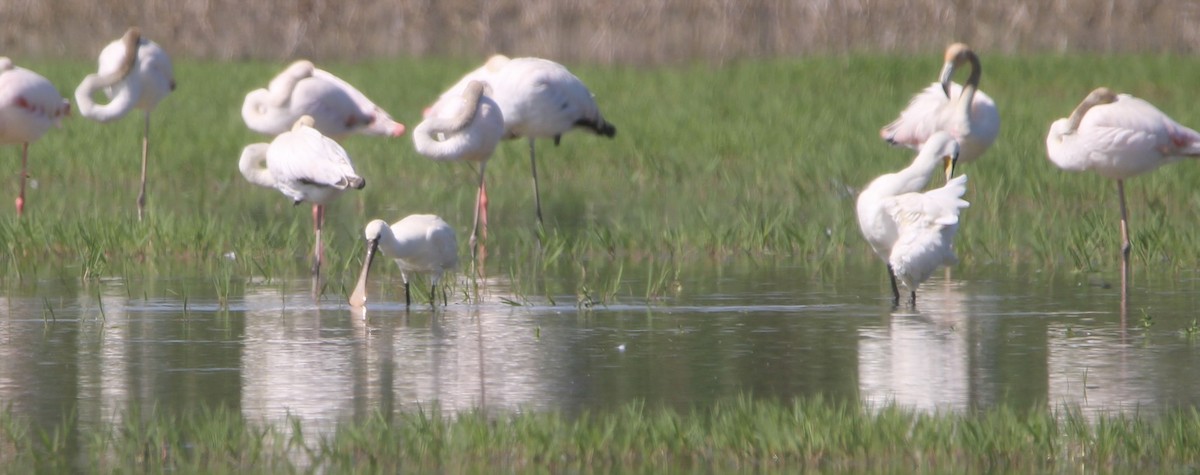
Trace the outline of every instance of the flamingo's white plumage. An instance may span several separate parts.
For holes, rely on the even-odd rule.
[[[1128,261],[1131,245],[1129,235],[1123,180],[1181,159],[1200,157],[1200,133],[1176,122],[1150,103],[1127,94],[1116,94],[1104,87],[1094,90],[1079,104],[1069,117],[1056,120],[1051,124],[1046,142],[1049,159],[1060,168],[1070,171],[1092,171],[1117,182],[1121,216],[1123,297],[1127,291]]]
[[[477,233],[482,220],[484,237],[486,234],[486,206],[487,202],[484,176],[487,162],[504,133],[504,120],[499,107],[494,100],[486,95],[487,85],[481,81],[471,81],[455,100],[444,98],[439,101],[439,108],[429,113],[422,122],[415,127],[412,135],[415,149],[422,155],[435,160],[455,160],[478,162],[479,184],[470,243],[473,250],[477,240]]]
[[[535,210],[538,221],[542,221],[534,142],[537,138],[552,138],[556,145],[563,134],[577,128],[584,129],[605,137],[614,137],[616,128],[602,116],[592,94],[581,80],[559,63],[539,58],[511,58],[496,54],[481,67],[469,73],[453,86],[427,111],[426,115],[443,115],[440,109],[456,102],[471,81],[485,81],[492,91],[490,95],[500,107],[505,123],[505,138],[527,138],[530,148],[530,157],[535,199]]]
[[[270,144],[258,143],[245,146],[239,161],[239,171],[252,184],[277,189],[295,203],[306,202],[313,203],[314,234],[315,238],[313,274],[318,274],[323,257],[321,235],[324,217],[324,207],[347,189],[363,189],[366,180],[358,176],[347,153],[338,143],[323,135],[313,127],[313,117],[302,116],[295,124],[292,130],[280,134]]]
[[[99,56],[97,73],[86,76],[74,92],[80,115],[101,122],[106,122],[119,119],[135,108],[143,110],[144,122],[140,187],[137,202],[139,221],[143,216],[146,199],[147,166],[150,114],[157,104],[173,91],[176,87],[171,60],[165,51],[158,44],[143,37],[138,28],[130,28],[122,37],[103,48]],[[91,96],[98,90],[103,90],[111,100],[108,104],[97,104]]]
[[[859,195],[856,205],[857,217],[862,233],[876,254],[887,263],[895,303],[899,303],[899,293],[896,283],[897,272],[892,261],[901,262],[907,260],[901,255],[893,256],[894,247],[901,241],[901,221],[896,218],[898,212],[908,210],[905,204],[920,204],[920,200],[906,198],[897,203],[897,197],[922,190],[929,182],[931,173],[942,163],[948,172],[959,154],[959,146],[952,136],[945,132],[936,132],[925,143],[912,163],[901,171],[880,176],[873,180]],[[920,238],[909,236],[904,242],[936,241],[934,237]],[[914,264],[908,267],[924,269],[927,265]],[[921,272],[905,271],[910,275],[917,276]],[[929,198],[941,197],[941,192]],[[905,221],[920,222],[916,218]],[[929,257],[929,262],[938,261]],[[915,285],[910,288],[915,293]],[[911,279],[915,282],[924,279]],[[927,259],[921,258],[923,264]],[[922,227],[911,227],[915,230]]]
[[[15,202],[18,215],[22,215],[24,206],[29,145],[40,138],[53,126],[60,126],[62,119],[70,114],[70,104],[59,93],[50,81],[35,72],[16,66],[8,57],[0,57],[0,144],[22,144],[22,153],[19,192]]]
[[[405,290],[406,306],[411,304],[409,293],[409,273],[419,272],[430,274],[431,285],[430,302],[435,301],[436,288],[444,273],[457,267],[457,239],[454,231],[441,217],[428,214],[413,214],[389,226],[385,221],[377,219],[369,222],[365,229],[366,253],[359,279],[350,298],[350,304],[354,307],[364,307],[367,301],[366,286],[369,269],[377,251],[393,259],[400,268]]]
[[[959,161],[967,163],[975,160],[989,148],[997,137],[1000,126],[1000,118],[994,101],[986,94],[978,90],[982,72],[978,57],[966,44],[954,43],[947,48],[939,80],[914,96],[898,118],[881,129],[880,136],[889,143],[917,150],[937,131],[949,132],[961,145]],[[965,86],[952,82],[955,71],[965,64],[970,64],[971,71]]]
[[[293,63],[271,80],[267,88],[253,90],[246,95],[242,108],[242,118],[252,131],[271,136],[286,132],[303,114],[314,118],[314,127],[324,135],[337,139],[352,134],[359,133],[368,135],[399,136],[405,132],[404,125],[393,120],[391,116],[349,83],[326,71],[316,68],[311,61],[301,60]]]

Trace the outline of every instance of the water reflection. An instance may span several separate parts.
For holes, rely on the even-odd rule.
[[[202,404],[231,407],[253,420],[280,420],[294,414],[318,429],[345,418],[438,404],[449,410],[481,409],[578,411],[616,406],[636,399],[685,409],[739,394],[781,399],[815,394],[932,409],[1072,403],[1089,410],[1191,406],[1200,402],[1200,382],[1191,373],[1200,363],[1200,349],[1179,330],[1194,318],[1195,283],[1151,282],[1138,285],[1154,319],[1132,329],[1119,324],[1117,290],[1088,284],[1086,276],[1025,274],[1009,278],[961,275],[926,283],[915,308],[893,311],[880,283],[855,278],[877,272],[813,276],[786,266],[748,269],[727,268],[711,273],[687,272],[674,293],[650,304],[625,294],[590,308],[576,308],[576,294],[522,295],[503,277],[479,281],[478,299],[451,298],[449,307],[403,306],[403,292],[385,279],[365,317],[351,313],[339,295],[313,301],[306,282],[238,282],[226,308],[219,304],[209,281],[41,283],[30,289],[10,289],[0,299],[0,402],[50,427],[75,410],[83,424],[106,423],[132,408],[170,410]],[[569,290],[575,273],[558,277]],[[627,288],[645,288],[645,283],[631,280]]]
[[[935,279],[922,287],[917,307],[898,310],[885,320],[882,328],[869,327],[860,329],[858,373],[863,398],[876,406],[892,402],[922,409],[965,409],[969,399],[969,366],[970,357],[967,326],[969,317],[965,304],[966,295],[955,282]]]

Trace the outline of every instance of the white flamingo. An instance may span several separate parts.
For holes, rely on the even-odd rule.
[[[506,139],[525,137],[529,142],[531,170],[535,199],[535,213],[540,225],[542,218],[534,143],[537,138],[553,138],[556,146],[564,134],[578,127],[606,137],[613,137],[616,133],[615,127],[603,118],[592,95],[583,82],[558,63],[540,58],[511,58],[496,54],[481,67],[469,73],[440,97],[425,115],[443,115],[439,110],[446,102],[455,103],[469,83],[477,80],[486,82],[492,91],[490,95],[499,106],[504,119]]]
[[[369,270],[377,250],[392,258],[400,268],[405,291],[406,306],[411,305],[409,290],[409,274],[413,272],[429,273],[431,281],[431,304],[435,303],[436,288],[444,272],[453,270],[457,265],[457,241],[453,229],[439,216],[427,214],[413,214],[389,226],[384,220],[377,219],[368,223],[365,229],[366,244],[366,254],[360,276],[350,299],[352,307],[364,307],[367,301],[366,284]],[[443,306],[447,303],[443,288]]]
[[[480,81],[471,81],[455,100],[443,99],[439,101],[440,107],[426,116],[415,128],[412,135],[415,148],[420,154],[435,160],[456,160],[478,162],[479,183],[470,244],[473,250],[477,242],[477,235],[481,220],[483,224],[483,234],[486,238],[486,206],[487,202],[484,176],[487,162],[504,133],[504,123],[500,108],[486,93],[487,85]]]
[[[18,216],[23,215],[29,145],[38,139],[53,126],[60,126],[62,119],[70,114],[70,105],[47,79],[32,71],[16,66],[8,57],[0,57],[0,144],[22,144],[22,153],[19,192],[15,202]]]
[[[171,60],[159,45],[142,37],[139,28],[129,28],[122,38],[107,45],[100,53],[98,72],[85,77],[75,91],[75,97],[81,116],[101,122],[106,122],[121,118],[134,108],[143,110],[144,120],[140,188],[137,200],[138,218],[142,220],[146,198],[147,162],[149,142],[150,114],[157,104],[176,88]],[[98,89],[103,89],[111,100],[108,104],[96,104],[91,95]]]
[[[278,135],[270,144],[258,143],[245,146],[239,161],[239,170],[250,183],[278,190],[297,204],[305,201],[313,203],[313,213],[315,242],[312,274],[318,275],[323,256],[321,234],[324,218],[324,208],[348,188],[361,189],[365,186],[365,180],[357,175],[345,150],[333,140],[323,135],[313,127],[313,117],[303,115],[295,124],[292,130]]]
[[[965,44],[955,43],[947,48],[939,82],[934,83],[913,97],[897,119],[881,129],[880,136],[891,144],[918,150],[937,131],[949,132],[961,145],[959,161],[965,163],[973,162],[988,149],[997,137],[1000,126],[1000,118],[993,100],[986,94],[978,90],[981,73],[981,66],[977,55]],[[955,71],[964,64],[970,64],[971,71],[965,86],[950,82]]]
[[[300,116],[308,115],[314,118],[314,127],[324,135],[337,139],[356,133],[397,137],[405,133],[405,126],[393,120],[389,114],[371,101],[361,92],[337,76],[317,68],[310,61],[302,60],[293,63],[271,80],[267,88],[253,90],[246,95],[242,109],[242,116],[249,129],[259,133],[272,136],[288,131]]]
[[[940,204],[932,207],[929,213],[919,211],[927,199],[910,197],[906,194],[919,192],[928,184],[931,174],[939,164],[943,164],[948,176],[960,152],[958,144],[949,133],[939,131],[932,135],[909,166],[899,172],[882,175],[873,180],[859,195],[856,205],[857,216],[862,233],[876,254],[888,264],[888,273],[892,288],[894,305],[899,303],[899,292],[896,282],[899,271],[894,267],[902,263],[905,283],[913,293],[914,303],[916,286],[928,276],[917,278],[927,270],[931,271],[947,259],[945,255],[936,252],[941,244],[949,245],[949,236],[934,236],[934,226],[948,226],[949,219],[941,211],[953,208],[957,217],[957,203],[942,199],[959,189],[951,183],[962,183],[965,191],[965,181],[950,180],[941,190],[931,190],[928,201]],[[902,226],[912,230],[908,236],[902,237]]]
[[[1124,298],[1127,288],[1128,262],[1131,246],[1128,229],[1127,210],[1123,183],[1125,179],[1144,173],[1181,159],[1200,157],[1200,133],[1176,122],[1148,102],[1126,94],[1116,94],[1102,87],[1091,91],[1068,118],[1058,119],[1051,124],[1046,142],[1049,159],[1061,169],[1069,171],[1092,171],[1117,182],[1121,217],[1120,228],[1122,240],[1122,285]]]

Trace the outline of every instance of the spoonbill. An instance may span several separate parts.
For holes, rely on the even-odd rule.
[[[270,143],[255,143],[245,147],[239,160],[239,170],[249,183],[278,190],[297,204],[305,201],[313,203],[313,213],[315,242],[312,272],[314,276],[318,275],[323,256],[321,234],[324,218],[324,207],[349,188],[362,189],[365,185],[365,180],[357,175],[348,154],[338,143],[323,135],[313,127],[314,119],[310,116],[301,116],[290,131],[280,134]]]
[[[981,76],[981,67],[978,55],[964,43],[953,43],[946,50],[939,80],[914,96],[898,118],[881,129],[880,135],[888,143],[917,150],[938,131],[949,132],[960,144],[959,162],[964,163],[972,162],[984,153],[996,139],[1000,126],[1000,118],[994,101],[986,94],[978,89]],[[965,64],[970,64],[971,70],[965,86],[952,82],[954,72]]]
[[[1176,122],[1148,102],[1127,94],[1116,94],[1107,88],[1101,87],[1090,92],[1073,111],[1069,117],[1056,120],[1051,124],[1046,141],[1048,157],[1059,168],[1069,171],[1093,171],[1107,178],[1116,180],[1121,214],[1120,229],[1122,241],[1122,281],[1123,295],[1127,291],[1128,261],[1131,248],[1123,180],[1182,159],[1200,157],[1200,133]]]
[[[504,120],[504,139],[523,137],[528,139],[536,216],[540,225],[542,218],[534,142],[539,138],[553,138],[555,145],[559,143],[562,135],[578,127],[604,137],[614,137],[617,129],[602,116],[592,94],[581,80],[559,63],[539,58],[509,58],[500,54],[492,57],[481,67],[469,73],[442,95],[436,103],[427,110],[425,115],[444,116],[440,109],[444,107],[455,107],[462,92],[472,81],[484,81],[491,87],[491,96],[499,106]]]
[[[471,248],[475,248],[480,221],[483,223],[483,233],[486,238],[486,208],[487,200],[484,176],[487,162],[504,133],[504,123],[500,108],[494,100],[485,94],[488,85],[481,81],[471,81],[456,100],[443,99],[439,101],[440,107],[415,127],[412,135],[416,152],[434,160],[461,160],[478,162],[479,183],[470,242]]]
[[[70,105],[46,78],[32,71],[16,66],[8,57],[0,57],[0,144],[22,144],[22,151],[19,193],[15,201],[18,216],[23,215],[27,170],[27,164],[29,145],[40,138],[52,126],[60,126],[62,119],[70,114]]]
[[[914,303],[916,286],[938,265],[952,259],[947,259],[949,242],[956,229],[948,227],[957,223],[957,202],[947,199],[960,189],[965,191],[965,181],[949,180],[944,187],[919,198],[909,195],[921,191],[928,183],[932,172],[941,162],[949,176],[960,152],[959,144],[949,133],[939,131],[934,133],[925,143],[911,164],[898,172],[878,176],[860,193],[856,203],[856,212],[861,232],[876,254],[886,262],[893,295],[893,303],[898,305],[900,296],[896,281],[898,274],[897,265],[902,266],[904,283],[911,290]],[[953,223],[947,213],[953,207]],[[943,229],[949,229],[948,235],[943,234]]]
[[[457,242],[455,232],[441,217],[429,214],[412,214],[389,226],[385,221],[378,219],[369,222],[365,228],[366,254],[360,276],[349,301],[352,307],[364,307],[367,300],[366,285],[369,269],[377,251],[382,251],[384,255],[393,258],[400,269],[405,291],[406,307],[411,305],[409,290],[409,274],[415,272],[429,273],[432,287],[430,293],[431,305],[435,305],[435,290],[445,271],[452,271],[457,265]],[[443,288],[443,305],[447,304]]]
[[[121,118],[133,108],[142,109],[144,117],[140,189],[137,200],[139,222],[143,217],[146,198],[147,160],[149,144],[150,114],[157,104],[176,88],[172,64],[166,52],[156,43],[142,37],[140,30],[135,27],[128,29],[122,38],[107,45],[100,53],[98,72],[86,76],[75,91],[75,98],[82,116],[101,122],[107,122]],[[98,89],[103,89],[111,100],[108,104],[96,104],[91,95]]]
[[[405,133],[405,126],[393,120],[389,114],[366,97],[363,93],[335,75],[315,67],[311,61],[301,60],[293,63],[271,80],[267,88],[254,90],[246,94],[241,113],[245,123],[252,131],[271,136],[288,131],[303,114],[314,118],[314,127],[324,135],[337,139],[356,133],[397,137]]]

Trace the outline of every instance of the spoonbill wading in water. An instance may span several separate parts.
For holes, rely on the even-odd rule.
[[[498,104],[504,120],[504,138],[509,139],[523,137],[528,139],[535,201],[535,212],[539,225],[543,223],[534,144],[537,138],[552,138],[557,146],[562,135],[578,127],[611,139],[616,133],[616,128],[602,116],[592,94],[580,79],[556,62],[538,58],[509,58],[500,54],[492,57],[481,67],[469,73],[442,95],[437,102],[426,111],[425,116],[446,116],[439,110],[443,107],[455,107],[465,88],[473,81],[484,81],[491,89],[490,97]]]
[[[409,275],[414,272],[429,273],[431,282],[430,303],[436,305],[436,286],[446,271],[452,271],[457,265],[457,239],[454,231],[441,217],[428,214],[413,214],[389,226],[385,221],[378,219],[369,222],[365,228],[366,254],[357,284],[349,300],[352,307],[365,307],[367,300],[366,286],[369,270],[377,251],[395,260],[400,269],[404,285],[406,307],[410,306]],[[447,299],[443,288],[443,305],[447,305]]]
[[[1068,117],[1056,120],[1051,124],[1046,141],[1048,157],[1059,168],[1069,171],[1093,171],[1102,176],[1116,181],[1121,215],[1120,221],[1122,266],[1122,302],[1126,302],[1131,244],[1129,236],[1124,180],[1184,158],[1200,158],[1200,133],[1176,122],[1148,102],[1127,94],[1116,94],[1107,88],[1101,87],[1090,92]]]
[[[457,160],[477,162],[479,179],[470,243],[474,257],[481,221],[483,238],[486,238],[486,202],[485,171],[487,162],[504,133],[504,125],[500,107],[486,94],[487,84],[481,81],[471,81],[456,100],[445,98],[439,101],[440,107],[426,116],[424,120],[415,127],[412,135],[415,149],[422,155],[434,160]]]
[[[932,84],[914,96],[898,118],[880,130],[881,137],[888,143],[917,150],[938,131],[947,132],[959,142],[961,148],[958,161],[962,163],[973,162],[988,149],[997,137],[1000,126],[1000,118],[994,101],[986,94],[978,90],[982,71],[978,56],[966,44],[954,43],[947,48],[938,82]],[[971,70],[965,86],[952,82],[954,72],[965,64],[970,64]]]
[[[313,128],[313,117],[303,115],[295,124],[292,130],[279,135],[270,144],[258,143],[245,146],[239,161],[239,170],[250,183],[265,187],[277,189],[296,204],[307,201],[313,203],[313,213],[315,242],[312,275],[318,277],[323,255],[321,235],[324,218],[324,207],[349,188],[362,189],[365,185],[365,180],[357,175],[348,155],[340,145]]]
[[[171,60],[163,49],[154,42],[142,37],[139,28],[129,28],[122,38],[107,45],[100,53],[98,72],[85,77],[75,91],[75,97],[81,116],[101,122],[108,122],[122,117],[133,108],[142,109],[144,118],[140,188],[137,200],[138,219],[142,221],[146,199],[147,163],[149,143],[150,114],[157,104],[176,88]],[[96,104],[91,95],[98,89],[103,89],[111,101],[107,104]]]
[[[946,175],[951,176],[959,151],[959,144],[946,132],[936,132],[924,145],[911,165],[900,171],[876,177],[860,194],[855,205],[861,231],[873,250],[887,265],[893,296],[893,305],[898,305],[900,296],[896,281],[898,277],[911,292],[911,302],[915,305],[917,287],[940,265],[953,265],[956,261],[951,244],[957,229],[959,210],[969,204],[959,198],[965,193],[966,176],[951,179],[941,188],[919,193],[929,182],[931,174],[940,163],[944,163]]]
[[[52,126],[61,126],[61,119],[70,114],[70,105],[47,79],[32,71],[16,66],[8,57],[0,57],[0,144],[22,144],[22,150],[19,192],[15,201],[18,216],[22,216],[24,207],[29,144],[40,138]]]
[[[363,93],[335,75],[317,68],[310,61],[301,60],[293,63],[270,81],[267,88],[253,90],[245,96],[241,112],[244,122],[253,131],[270,136],[274,136],[289,130],[302,115],[310,115],[314,121],[314,128],[327,136],[338,140],[350,134],[378,135],[396,137],[403,135],[405,126],[393,120],[389,114],[366,97]]]

